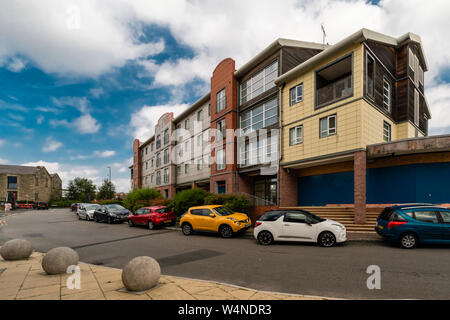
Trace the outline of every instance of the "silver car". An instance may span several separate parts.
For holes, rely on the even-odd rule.
[[[77,211],[78,218],[81,220],[82,219],[84,219],[88,221],[93,220],[94,211],[100,207],[100,205],[96,204],[86,203],[83,203],[79,204]]]

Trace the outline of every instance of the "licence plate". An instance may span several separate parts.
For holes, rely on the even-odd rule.
[[[165,223],[169,223],[173,221],[171,220],[166,220]]]

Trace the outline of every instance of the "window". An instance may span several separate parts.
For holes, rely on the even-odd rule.
[[[307,223],[308,219],[307,215],[305,213],[299,212],[288,212],[285,214],[284,221],[284,222],[301,223]]]
[[[9,189],[18,189],[17,177],[15,176],[10,176],[7,178],[8,188]]]
[[[320,119],[320,136],[321,138],[336,134],[336,115],[333,115]]]
[[[210,115],[211,111],[210,113],[211,109],[211,105],[209,102],[208,107],[208,116],[210,116]]]
[[[185,166],[185,174],[188,174],[189,172],[189,164],[186,163]]]
[[[450,224],[450,212],[446,211],[441,211],[440,213],[443,223],[448,224]]]
[[[273,205],[277,204],[277,179],[275,178],[273,179],[259,179],[254,182],[254,205],[258,206],[262,206]]]
[[[161,184],[161,171],[157,171],[156,176],[156,184],[159,185]]]
[[[154,159],[151,159],[151,168],[153,168],[154,164]]]
[[[202,165],[203,161],[204,160],[200,159],[197,161],[197,169],[198,171],[202,169]]]
[[[419,113],[420,99],[419,92],[416,88],[414,91],[414,122],[416,125],[420,125],[419,124],[420,111]]]
[[[302,142],[302,138],[303,126],[301,125],[290,129],[290,145],[293,146],[291,145],[301,144]]]
[[[156,147],[157,149],[161,147],[161,139],[160,135],[157,136]]]
[[[35,177],[35,186],[39,186],[39,178],[37,177]]]
[[[166,129],[164,132],[164,144],[168,144],[169,142],[169,129]]]
[[[383,80],[383,107],[386,108],[390,113],[391,111],[391,94],[392,96],[391,84],[385,77]]]
[[[154,177],[154,175],[151,175],[151,181],[150,179],[151,183],[153,183]]]
[[[197,138],[197,146],[200,147],[202,146],[203,135],[202,133],[198,135]]]
[[[146,161],[145,164],[145,168],[148,169],[148,161]]]
[[[219,194],[225,194],[226,192],[226,182],[224,181],[220,181],[216,182],[216,193]]]
[[[278,61],[275,61],[267,67],[250,78],[242,83],[240,86],[240,103],[241,105],[254,98],[275,86],[274,81],[278,74]]]
[[[190,127],[189,119],[187,119],[184,121],[185,129],[189,129]]]
[[[223,120],[218,121],[216,125],[217,132],[215,141],[222,141],[225,137],[226,139],[226,124],[225,119],[221,119]],[[219,134],[220,131],[220,136]]]
[[[303,84],[300,84],[290,89],[290,106],[294,105],[297,103],[302,101],[303,99]]]
[[[277,155],[277,141],[276,137],[269,136],[267,137],[257,137],[257,139],[249,139],[244,142],[246,143],[239,143],[239,151],[240,155],[239,164],[243,166],[262,164],[272,161]]]
[[[282,215],[283,217],[283,212],[281,211],[272,211],[274,212],[269,212],[262,214],[264,215],[259,218],[260,221],[274,221],[278,220]]]
[[[439,223],[439,222],[436,211],[415,211],[414,213],[415,219],[422,222],[435,223]]]
[[[168,164],[169,162],[169,150],[168,148],[164,150],[164,164]]]
[[[278,101],[276,97],[275,99],[271,100],[248,111],[242,114],[240,120],[240,126],[244,133],[245,134],[252,132],[271,125],[278,122]]]
[[[224,149],[221,149],[216,151],[216,171],[223,170],[226,168],[225,154]]]
[[[147,156],[148,152],[148,147],[146,147],[145,149],[145,153]]]
[[[153,142],[150,146],[150,151],[153,151]]]
[[[159,151],[156,156],[156,167],[159,167],[161,164],[161,159]]]
[[[201,110],[197,112],[197,121],[202,121],[203,117],[202,115],[203,111],[204,110]]]
[[[180,176],[181,174],[181,167],[179,164],[176,168],[176,172],[177,176]]]
[[[367,54],[366,63],[366,91],[368,95],[369,96],[373,98],[374,96],[374,85],[375,67],[375,63],[373,58],[371,55]]]
[[[384,121],[383,124],[383,140],[386,142],[390,142],[391,140],[391,125],[388,123]]]
[[[193,209],[192,211],[191,209],[191,214],[201,216],[209,216],[212,212],[208,209]]]
[[[185,141],[184,146],[184,150],[186,153],[190,153],[190,141],[192,140],[188,139],[189,140]]]
[[[225,89],[223,89],[217,93],[216,96],[216,113],[217,113],[225,109],[226,107],[226,94]]]
[[[165,169],[164,170],[164,183],[168,183],[169,181],[169,169],[167,168]]]

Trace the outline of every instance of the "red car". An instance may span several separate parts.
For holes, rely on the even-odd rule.
[[[168,225],[173,226],[176,224],[176,217],[174,213],[166,206],[152,206],[150,207],[144,207],[139,209],[133,214],[128,217],[128,223],[130,227],[138,225],[142,225],[147,226],[151,230],[158,226],[164,225]]]

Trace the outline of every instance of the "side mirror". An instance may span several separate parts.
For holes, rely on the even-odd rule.
[[[213,218],[216,216],[214,213],[210,213],[209,216]]]

